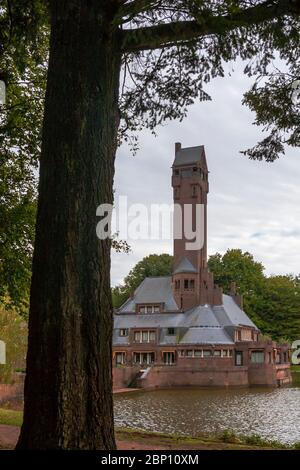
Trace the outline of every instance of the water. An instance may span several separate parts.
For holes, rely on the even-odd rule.
[[[115,396],[115,422],[117,426],[128,427],[152,431],[181,434],[193,436],[205,432],[209,433],[220,432],[226,429],[245,435],[258,434],[262,437],[287,443],[292,443],[300,440],[300,387],[291,386],[273,389],[258,388],[221,390],[217,389],[182,389],[164,390],[149,392],[137,392]]]

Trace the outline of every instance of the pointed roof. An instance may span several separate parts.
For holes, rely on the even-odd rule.
[[[184,273],[197,273],[197,271],[191,262],[185,257],[183,257],[173,272],[173,274]]]
[[[207,165],[204,147],[203,145],[199,146],[183,148],[178,147],[175,154],[175,158],[173,166],[177,166],[195,164],[200,164],[201,168],[207,169]]]

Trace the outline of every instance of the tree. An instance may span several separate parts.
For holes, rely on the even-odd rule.
[[[27,324],[14,309],[6,309],[0,304],[0,340],[5,342],[6,348],[6,364],[0,364],[0,383],[12,383],[14,380],[14,374],[17,369],[23,369],[25,364],[25,360],[27,344]]]
[[[200,0],[181,1],[125,0],[91,0],[88,5],[84,0],[50,0],[51,29],[50,50],[40,163],[39,194],[31,289],[24,420],[17,448],[86,449],[115,448],[113,428],[111,367],[112,306],[109,276],[110,264],[110,243],[108,239],[99,241],[95,235],[96,209],[99,204],[113,202],[114,162],[120,121],[121,134],[127,138],[143,124],[151,128],[169,118],[183,118],[187,108],[196,98],[207,99],[203,86],[210,78],[223,75],[223,61],[233,60],[238,56],[264,63],[270,59],[269,50],[281,47],[276,26],[279,22],[288,37],[299,27],[299,0],[255,1],[216,1],[209,4]],[[119,101],[119,86],[123,98]]]
[[[40,151],[43,104],[46,82],[48,46],[48,35],[47,16],[42,2],[36,2],[33,9],[33,2],[12,1],[12,2],[0,1],[0,79],[6,82],[6,103],[0,105],[0,251],[0,302],[12,305],[25,316],[28,312],[29,293],[31,274],[31,261],[33,248],[36,212],[38,158]]]
[[[138,262],[125,278],[123,285],[117,286],[112,289],[113,305],[117,308],[121,306],[129,297],[146,277],[161,276],[170,276],[172,272],[173,257],[168,254],[161,254],[159,255],[153,254],[143,258],[144,259]]]
[[[208,265],[210,270],[214,273],[215,282],[223,288],[225,293],[230,293],[230,282],[236,282],[239,292],[243,294],[244,302],[244,309],[249,316],[260,329],[264,335],[270,336],[275,340],[280,340],[284,338],[292,342],[300,337],[300,306],[299,302],[300,290],[300,285],[299,278],[290,275],[264,276],[264,268],[262,264],[254,260],[254,256],[247,252],[243,252],[239,249],[230,249],[223,256],[218,253],[209,257]]]
[[[266,278],[265,284],[259,300],[255,306],[257,316],[261,319],[262,323],[263,332],[270,335],[274,340],[280,340],[283,338],[291,342],[300,338],[300,305],[299,301],[300,295],[300,285],[299,278],[289,275],[279,275]]]

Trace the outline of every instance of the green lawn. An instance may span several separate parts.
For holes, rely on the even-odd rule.
[[[22,423],[23,419],[23,413],[22,411],[18,411],[0,408],[0,424],[11,425],[20,427]]]

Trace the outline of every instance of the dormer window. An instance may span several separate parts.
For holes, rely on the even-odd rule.
[[[140,305],[138,308],[138,313],[142,314],[146,314],[159,313],[160,311],[160,305],[156,304],[152,305]]]
[[[119,336],[125,337],[128,336],[128,329],[120,329],[119,332]]]
[[[171,336],[174,336],[175,334],[175,328],[168,328],[168,333],[167,334]]]

